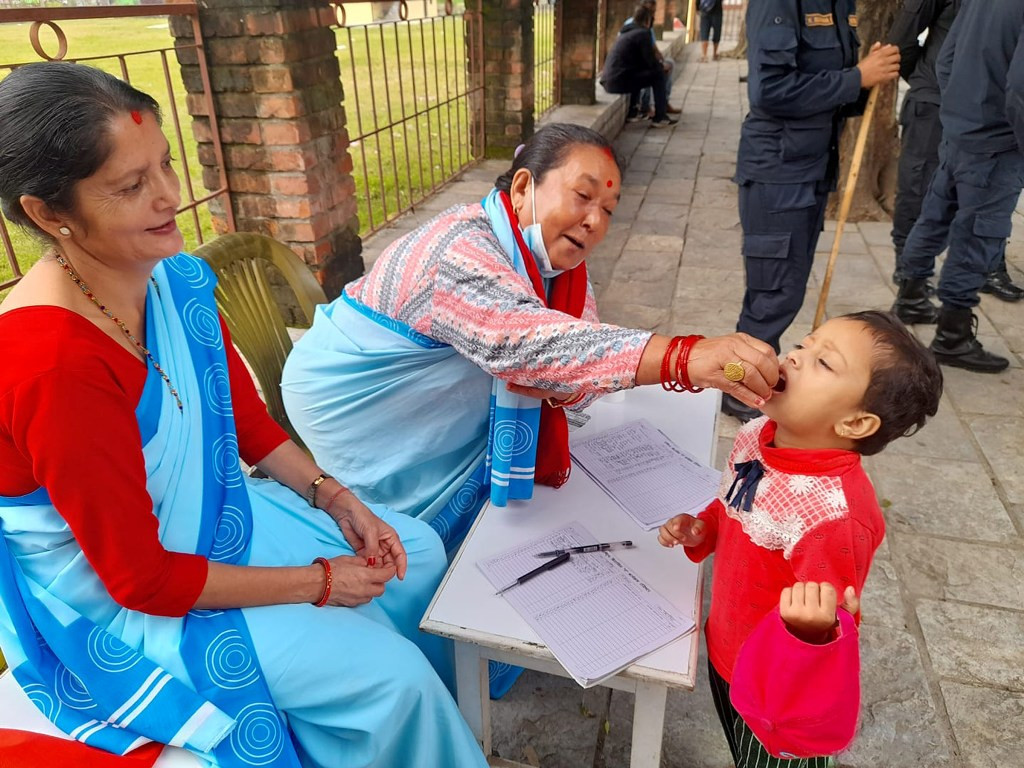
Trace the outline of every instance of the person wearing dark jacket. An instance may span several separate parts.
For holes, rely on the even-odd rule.
[[[939,116],[940,96],[935,64],[944,41],[960,7],[962,0],[905,0],[889,35],[889,41],[901,48],[901,76],[910,86],[901,111],[902,136],[892,234],[896,266],[892,279],[898,285],[902,277],[899,264],[905,241],[919,214],[924,195],[938,165],[938,148],[943,133]],[[1004,253],[997,268],[989,275],[981,290],[1005,301],[1017,301],[1024,298],[1024,290],[1013,284],[1006,268]],[[937,308],[924,298],[910,305],[900,307],[900,318],[908,323],[933,323],[937,317]],[[919,37],[927,29],[925,44],[920,44]],[[930,283],[925,290],[929,296],[935,293]]]
[[[1024,6],[1019,0],[964,0],[935,65],[941,96],[940,116],[943,130],[938,166],[925,197],[920,214],[905,243],[900,266],[904,274],[894,311],[926,300],[925,283],[934,273],[935,258],[949,246],[938,284],[939,311],[937,329],[931,348],[940,363],[991,374],[1005,369],[1010,361],[983,348],[977,337],[973,308],[979,304],[979,293],[988,275],[999,267],[1011,229],[1011,217],[1024,184],[1024,154],[1012,121],[1017,113],[1016,69],[1020,67]]]
[[[778,352],[781,337],[801,309],[827,202],[838,176],[838,144],[845,117],[862,111],[868,87],[898,78],[899,51],[895,46],[874,45],[870,53],[858,64],[859,42],[854,0],[761,0],[749,4],[746,19],[749,73],[748,90],[750,108],[742,126],[735,179],[739,187],[739,212],[743,233],[742,250],[746,274],[746,289],[736,329],[771,344]],[[744,422],[760,414],[727,394],[722,399],[722,411]]]
[[[665,82],[667,76],[664,67],[655,54],[655,48],[652,44],[650,29],[653,23],[653,15],[647,6],[638,6],[633,18],[633,26],[619,35],[606,58],[600,81],[609,94],[630,94],[629,118],[639,114],[640,91],[644,88],[652,88],[655,107],[655,116],[651,123],[653,127],[666,127],[676,123],[677,119],[669,116],[667,112],[668,103]]]

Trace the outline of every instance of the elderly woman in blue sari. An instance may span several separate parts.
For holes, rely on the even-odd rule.
[[[542,128],[519,150],[511,168],[480,203],[453,207],[389,246],[368,274],[345,287],[337,301],[319,308],[312,327],[297,343],[286,364],[281,386],[290,420],[320,463],[362,496],[430,523],[453,552],[486,499],[501,507],[510,499],[530,499],[535,481],[557,487],[566,481],[570,470],[565,409],[582,409],[602,394],[652,383],[683,391],[714,385],[757,408],[769,397],[778,377],[778,362],[770,347],[741,333],[710,339],[695,334],[671,337],[600,323],[584,260],[605,236],[620,194],[621,174],[609,143],[599,134],[581,126],[554,124]],[[492,695],[507,687],[492,677]]]
[[[269,419],[216,311],[213,274],[201,261],[180,252],[184,242],[175,224],[180,188],[153,99],[99,70],[64,62],[20,67],[0,82],[0,202],[7,218],[37,234],[50,248],[0,305],[0,641],[14,676],[32,701],[61,729],[79,741],[122,755],[150,741],[187,747],[212,766],[484,766],[484,758],[433,665],[447,675],[446,646],[418,632],[417,624],[447,565],[439,537],[423,522],[383,509],[374,512],[316,465]],[[273,479],[255,482],[242,475],[239,454]]]

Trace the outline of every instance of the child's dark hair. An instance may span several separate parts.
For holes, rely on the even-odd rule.
[[[879,311],[864,311],[843,315],[842,319],[859,322],[868,328],[874,338],[874,354],[870,381],[864,396],[862,407],[880,418],[881,424],[877,432],[857,442],[855,450],[864,455],[872,455],[881,451],[888,443],[901,436],[910,436],[922,427],[928,418],[936,414],[943,389],[943,375],[934,356],[893,313]]]
[[[506,193],[510,192],[513,177],[519,169],[525,168],[531,172],[535,182],[539,184],[547,172],[564,164],[571,150],[578,145],[588,145],[597,147],[606,151],[621,171],[621,166],[609,141],[600,133],[592,129],[580,125],[564,123],[551,123],[540,128],[518,151],[509,170],[499,176],[495,183],[497,189]]]

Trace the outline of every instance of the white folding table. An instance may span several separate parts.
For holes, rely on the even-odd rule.
[[[484,506],[438,589],[420,625],[423,630],[455,640],[458,703],[463,714],[487,755],[491,754],[487,661],[493,660],[562,676],[569,676],[532,629],[484,577],[477,562],[578,519],[600,541],[633,540],[638,547],[614,553],[651,587],[695,619],[697,630],[648,655],[601,684],[635,694],[631,763],[634,768],[658,768],[660,759],[667,689],[694,689],[701,618],[701,567],[690,562],[680,550],[660,547],[655,531],[644,531],[576,465],[569,480],[560,490],[538,486],[531,502],[511,502],[507,508]],[[646,387],[602,399],[587,410],[592,421],[569,434],[571,441],[638,418],[645,418],[698,460],[712,464],[719,393],[713,389],[699,394],[668,393],[657,387]]]

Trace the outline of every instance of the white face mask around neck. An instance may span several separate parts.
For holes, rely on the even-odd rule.
[[[540,274],[544,279],[550,279],[564,272],[564,270],[553,269],[544,241],[536,203],[534,178],[531,173],[531,198],[534,223],[522,229],[523,239],[533,255]]]

